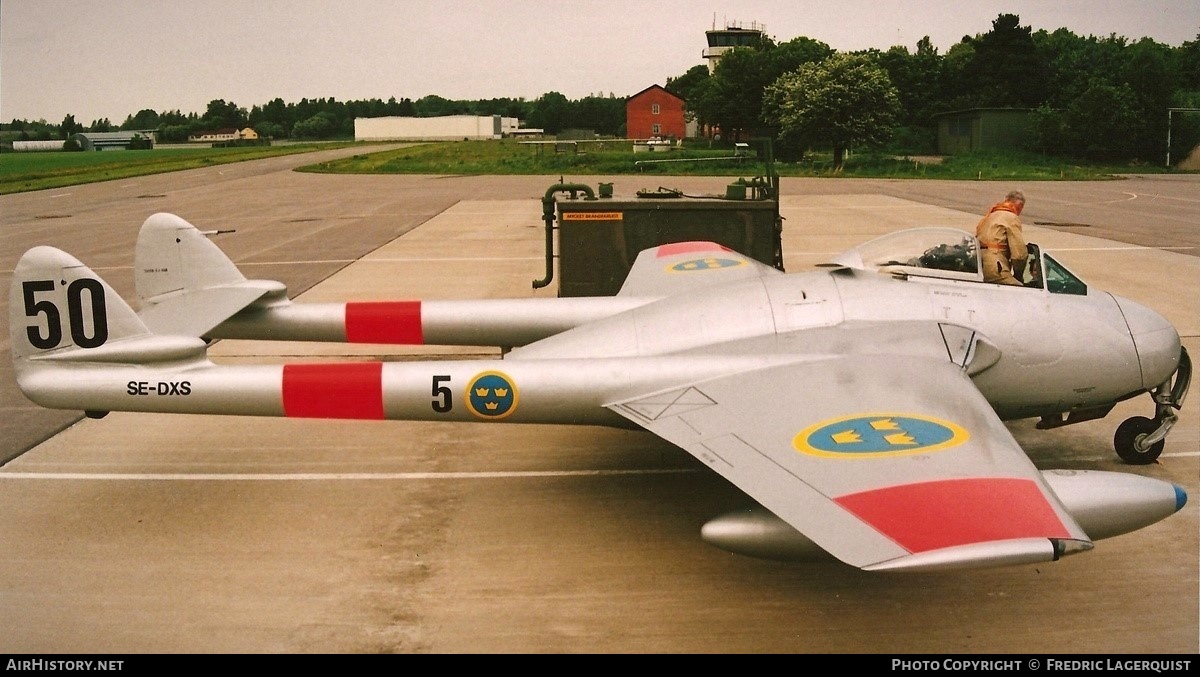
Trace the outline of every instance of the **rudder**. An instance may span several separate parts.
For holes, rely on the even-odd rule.
[[[156,213],[147,218],[140,229],[135,249],[135,286],[138,298],[142,304],[153,303],[157,297],[176,292],[188,292],[243,282],[245,278],[230,259],[200,231],[181,217],[167,213]]]

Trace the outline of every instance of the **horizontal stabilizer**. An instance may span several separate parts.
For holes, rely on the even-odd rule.
[[[174,363],[195,360],[207,360],[206,343],[198,338],[183,336],[161,336],[149,334],[110,342],[96,348],[59,351],[29,358],[38,362],[76,362],[147,365],[168,362]]]
[[[139,316],[150,330],[158,334],[176,334],[196,337],[205,336],[214,328],[243,309],[261,300],[268,302],[287,301],[287,287],[279,282],[261,280],[244,280],[239,283],[176,293],[158,297],[153,302],[145,302]]]

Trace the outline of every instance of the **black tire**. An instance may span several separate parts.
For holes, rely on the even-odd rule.
[[[1153,463],[1159,458],[1165,445],[1165,440],[1161,440],[1142,453],[1135,448],[1135,442],[1140,438],[1157,430],[1159,426],[1154,420],[1144,417],[1137,416],[1125,420],[1117,429],[1114,436],[1114,447],[1119,457],[1127,463],[1133,465],[1144,465]]]

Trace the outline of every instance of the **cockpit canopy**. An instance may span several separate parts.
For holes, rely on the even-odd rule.
[[[931,227],[898,231],[869,241],[834,258],[827,266],[840,266],[864,270],[871,270],[900,277],[934,278],[984,283],[978,254],[979,248],[977,239],[969,233],[953,228]],[[1030,257],[1021,279],[1025,287],[1046,290],[1051,293],[1087,295],[1087,285],[1049,254],[1043,253],[1036,244],[1029,244]]]

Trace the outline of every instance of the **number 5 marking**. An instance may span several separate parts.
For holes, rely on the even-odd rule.
[[[451,389],[442,383],[450,383],[451,377],[447,375],[434,375],[432,378],[432,409],[438,413],[445,413],[450,412],[453,406]]]
[[[46,317],[46,335],[42,336],[38,326],[30,326],[26,328],[29,341],[35,348],[44,350],[54,348],[61,343],[62,335],[61,318],[57,306],[50,300],[36,300],[34,295],[39,292],[54,291],[54,283],[49,280],[26,281],[22,285],[26,316],[35,317],[43,312]]]

